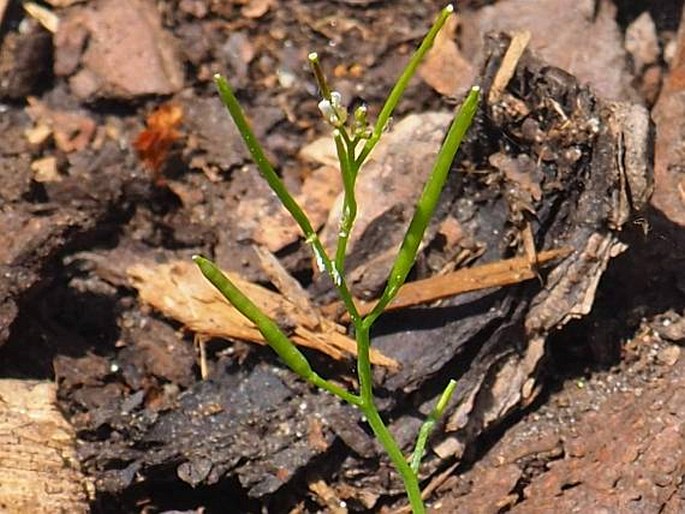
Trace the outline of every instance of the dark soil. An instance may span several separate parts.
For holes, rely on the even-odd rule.
[[[403,505],[401,490],[353,410],[315,392],[281,365],[268,348],[214,337],[206,341],[206,377],[193,331],[142,302],[126,269],[137,263],[162,264],[202,253],[246,279],[272,287],[252,248],[260,227],[278,214],[278,208],[218,100],[211,77],[217,72],[227,75],[267,152],[288,185],[297,193],[316,166],[298,156],[301,147],[330,132],[318,113],[316,90],[306,63],[308,51],[317,50],[336,87],[346,99],[364,98],[372,118],[442,4],[438,2],[308,1],[90,1],[54,10],[63,25],[54,35],[10,2],[0,34],[0,130],[0,376],[57,380],[61,408],[76,430],[82,467],[97,483],[92,512],[394,512]],[[628,222],[619,236],[629,249],[609,262],[588,315],[546,333],[545,357],[536,372],[536,395],[519,401],[491,425],[479,419],[463,452],[429,457],[423,484],[434,489],[428,500],[436,512],[682,512],[685,507],[682,423],[685,418],[685,363],[676,344],[685,340],[684,234],[682,228],[651,206]],[[465,373],[464,384],[476,384],[478,371],[493,373],[478,347],[462,345],[461,337],[490,348],[492,333],[507,332],[508,352],[523,354],[523,319],[543,283],[469,294],[415,320],[404,313],[390,316],[379,329],[379,346],[393,358],[432,361],[430,372],[407,365],[394,378],[379,370],[381,404],[401,440],[411,438],[451,366]],[[664,55],[678,28],[682,2],[624,2],[597,1],[597,19],[615,19],[619,42],[637,16],[647,10],[656,24],[660,52],[654,63],[638,69],[624,52],[619,71],[603,68],[598,74],[619,74],[616,98],[652,107],[668,68]],[[423,79],[414,79],[394,116],[452,110],[482,66],[485,54],[460,39],[464,26],[455,33],[469,67],[454,70],[466,77],[450,95],[441,95]],[[145,164],[136,148],[152,112],[165,102],[180,108],[183,117],[158,165]],[[274,252],[284,267],[322,304],[330,302],[328,285],[318,280],[304,241],[285,236]],[[576,241],[576,203],[558,203],[555,212],[544,212],[536,241],[546,249]],[[120,46],[132,56],[141,48],[155,48],[137,70],[103,58],[96,45],[123,30],[131,13],[151,11],[160,20],[130,28]],[[317,370],[353,384],[350,362],[306,350]],[[410,347],[415,336],[450,325],[455,336],[444,342],[444,355]],[[501,196],[493,199],[481,230],[511,226]],[[443,264],[442,253],[428,249],[412,278],[431,275]],[[505,2],[463,1],[458,6],[468,21]],[[489,246],[484,259],[492,261],[512,256],[516,245],[508,240]],[[598,105],[605,97],[578,77],[578,101]],[[477,176],[452,187],[450,193],[475,193],[485,180]],[[480,150],[482,142],[475,134],[464,149],[476,172]],[[586,183],[573,176],[563,183],[574,200],[585,195]],[[492,139],[486,145],[506,153],[513,141]],[[394,210],[376,224],[392,231]],[[105,12],[111,25],[103,29],[92,16]],[[350,262],[362,263],[374,256],[361,250]],[[443,215],[457,212],[457,201],[443,204]],[[399,333],[408,342],[404,348],[395,343]],[[120,80],[119,69],[135,74]],[[657,80],[647,70],[660,70]]]

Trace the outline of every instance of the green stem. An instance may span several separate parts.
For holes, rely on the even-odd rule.
[[[336,129],[334,132],[334,139],[338,157],[340,164],[344,190],[342,211],[339,226],[335,259],[336,268],[339,274],[344,275],[346,249],[352,227],[356,218],[357,210],[357,206],[354,189],[356,176],[351,159],[348,147],[341,136],[342,131]]]
[[[315,373],[305,357],[274,321],[261,311],[210,261],[199,256],[193,257],[204,275],[240,312],[254,323],[267,342],[293,371],[316,386],[337,396],[360,409],[403,480],[413,514],[425,514],[425,509],[418,481],[418,468],[429,433],[445,407],[454,386],[450,384],[421,429],[410,465],[379,413],[373,397],[373,379],[370,358],[370,328],[404,282],[413,264],[425,230],[434,211],[452,161],[477,108],[478,88],[473,88],[451,125],[430,177],[425,186],[389,277],[386,289],[372,312],[362,319],[355,305],[344,278],[345,256],[350,232],[357,214],[357,207],[354,189],[359,170],[381,137],[399,100],[422,59],[432,46],[438,33],[454,9],[450,4],[442,11],[392,89],[365,144],[357,154],[357,145],[362,139],[356,131],[351,138],[343,127],[344,117],[340,115],[334,136],[343,179],[344,199],[335,259],[331,260],[305,213],[290,194],[270,163],[251,129],[233,92],[226,80],[218,74],[215,79],[221,99],[228,110],[262,175],[301,229],[308,243],[312,245],[319,267],[331,277],[355,327],[357,343],[357,372],[359,383],[359,395],[352,393]],[[326,80],[317,55],[312,53],[309,58],[323,98],[331,102],[333,94]],[[366,138],[366,112],[356,121],[361,124]]]
[[[369,328],[359,325],[357,329],[356,338],[358,347],[357,366],[361,402],[360,409],[365,416],[374,434],[387,453],[399,474],[404,484],[413,514],[424,514],[425,510],[417,475],[412,469],[391,433],[381,417],[375,404],[372,390],[373,386],[371,366],[369,354],[370,348]]]
[[[405,458],[389,430],[383,421],[375,408],[371,409],[366,409],[360,407],[375,435],[386,451],[403,481],[408,498],[413,514],[425,514],[425,508],[417,475],[414,472]]]
[[[415,449],[412,456],[411,465],[412,470],[418,475],[421,460],[423,457],[427,440],[439,419],[443,414],[457,386],[457,382],[451,379],[445,389],[442,393],[436,405],[431,412],[420,428],[416,443]]]
[[[332,382],[321,377],[316,372],[312,372],[312,374],[306,379],[315,386],[327,391],[354,406],[361,407],[361,398],[357,395],[351,393],[345,389]]]
[[[262,147],[253,132],[232,89],[224,77],[217,74],[214,78],[221,99],[229,112],[255,163],[270,187],[276,194],[279,199],[301,228],[306,238],[316,237],[316,233],[306,215],[289,192],[267,158]]]
[[[283,332],[280,327],[235,286],[233,282],[211,261],[197,254],[193,259],[205,277],[238,311],[255,325],[267,343],[279,356],[288,367],[302,378],[354,405],[361,406],[362,402],[360,397],[352,394],[343,388],[319,376],[311,367],[305,356],[301,353],[297,347]]]

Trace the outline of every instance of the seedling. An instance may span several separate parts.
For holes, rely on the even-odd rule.
[[[417,205],[387,280],[387,284],[379,300],[370,312],[362,316],[355,305],[345,279],[345,262],[347,245],[356,217],[355,183],[361,168],[380,139],[400,98],[421,61],[433,44],[436,36],[454,9],[450,4],[442,11],[392,89],[373,127],[368,123],[366,106],[360,106],[349,116],[340,94],[330,88],[316,53],[309,54],[309,60],[322,97],[319,106],[326,122],[331,125],[342,177],[344,197],[335,254],[330,257],[304,212],[287,190],[256,139],[228,82],[220,75],[214,77],[222,101],[229,112],[262,175],[285,207],[300,226],[307,244],[311,245],[319,270],[329,275],[338,292],[353,325],[357,346],[357,370],[359,391],[352,392],[317,374],[306,358],[284,332],[229,280],[213,262],[199,255],[193,258],[204,275],[234,307],[255,324],[268,344],[291,370],[314,385],[335,395],[359,409],[396,468],[403,481],[413,513],[417,514],[425,512],[418,479],[418,472],[427,439],[437,419],[442,415],[456,386],[454,380],[450,381],[433,411],[420,429],[413,454],[409,459],[404,455],[379,413],[374,400],[370,355],[370,331],[373,324],[396,295],[413,265],[424,233],[433,214],[453,159],[477,109],[480,88],[473,87],[453,119]]]

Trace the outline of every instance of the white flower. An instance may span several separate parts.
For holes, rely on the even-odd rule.
[[[331,101],[324,99],[318,103],[318,107],[323,116],[326,121],[332,125],[339,125],[339,118],[333,105]]]

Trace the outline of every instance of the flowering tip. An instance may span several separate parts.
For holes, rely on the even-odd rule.
[[[314,62],[318,61],[318,53],[316,52],[310,52],[308,55],[308,59],[310,62]]]

